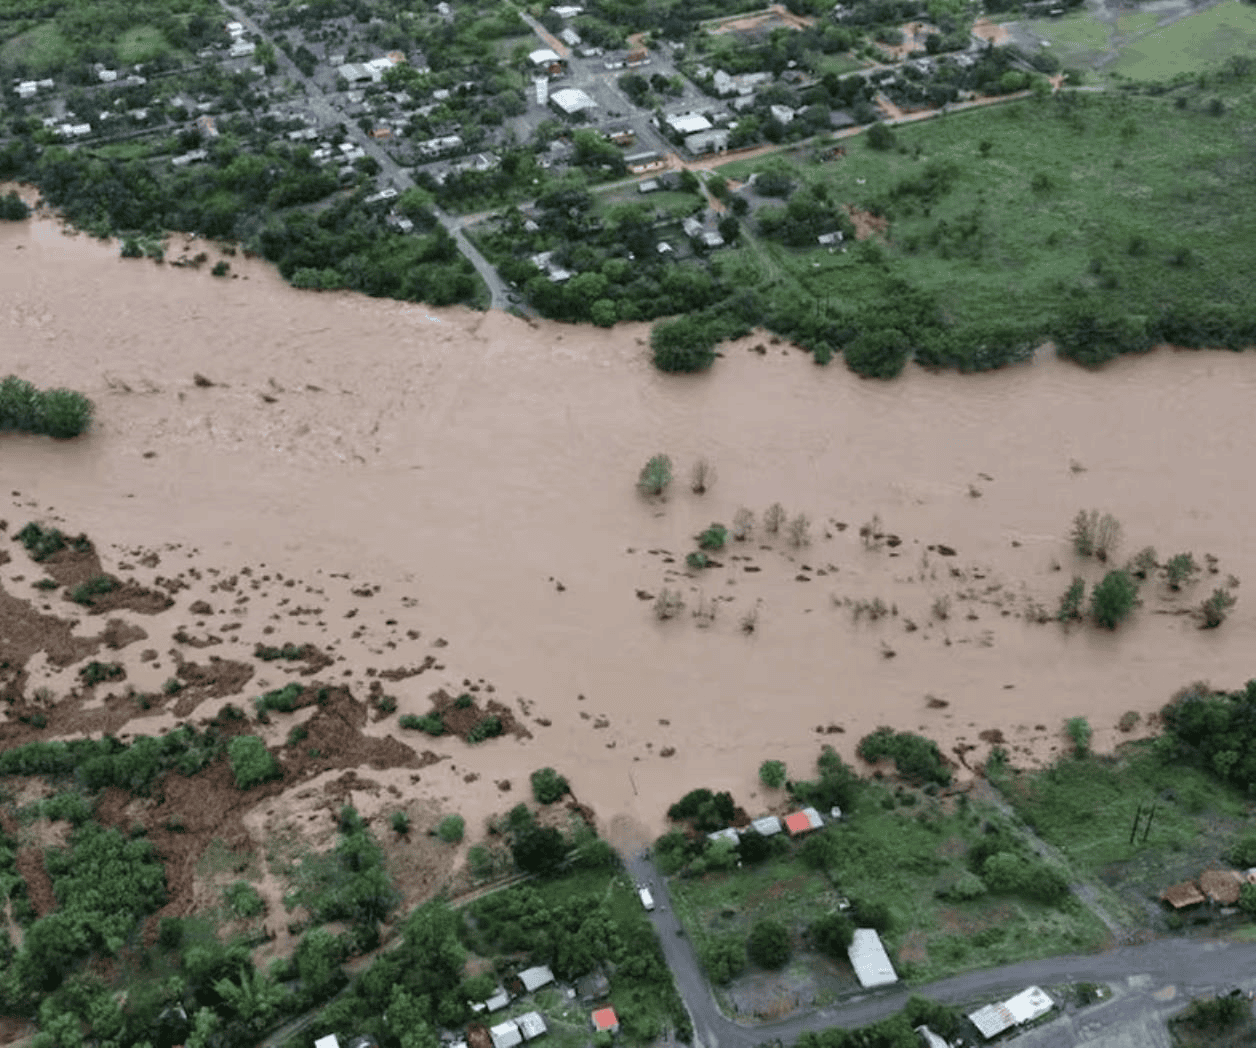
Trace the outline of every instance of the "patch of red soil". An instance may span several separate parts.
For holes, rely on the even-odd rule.
[[[37,847],[25,847],[18,850],[15,859],[16,870],[26,883],[28,898],[38,917],[42,917],[56,910],[57,903],[51,879],[45,867],[42,848]]]
[[[857,240],[865,240],[877,234],[883,235],[888,231],[889,221],[885,218],[860,209],[852,205],[847,205],[846,210],[855,226]]]

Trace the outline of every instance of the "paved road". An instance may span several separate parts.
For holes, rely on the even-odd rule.
[[[380,176],[400,192],[413,187],[415,180],[382,147],[379,142],[366,133],[336,105],[319,84],[295,66],[272,37],[243,10],[233,6],[226,0],[220,0],[221,7],[249,31],[272,45],[282,74],[305,87],[306,103],[323,126],[342,124],[350,138],[380,164]],[[433,207],[434,216],[451,235],[460,251],[473,265],[487,287],[490,299],[489,308],[507,310],[511,305],[507,286],[490,264],[468,239],[459,221],[438,208]]]
[[[1120,993],[1101,1010],[1084,1012],[1092,1024],[1100,1027],[1127,1024],[1142,1030],[1150,1011],[1154,1020],[1147,1029],[1162,1028],[1161,1017],[1193,996],[1232,986],[1256,987],[1256,945],[1186,939],[1165,939],[1093,955],[1055,957],[960,975],[909,990],[899,987],[872,991],[834,1006],[777,1022],[744,1024],[728,1019],[718,1008],[689,939],[682,935],[665,879],[640,852],[624,859],[633,881],[650,885],[657,907],[650,916],[692,1021],[699,1048],[754,1048],[765,1040],[778,1039],[789,1045],[803,1033],[835,1027],[855,1028],[899,1012],[912,992],[946,1003],[960,1004],[983,998],[993,1001],[1031,986],[1086,981],[1118,985]],[[1067,1037],[1051,1023],[1033,1045],[1074,1045],[1082,1042],[1073,1017],[1061,1021]],[[1157,1044],[1135,1040],[1130,1046]]]

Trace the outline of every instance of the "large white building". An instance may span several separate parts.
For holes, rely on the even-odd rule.
[[[861,985],[866,988],[888,985],[897,982],[897,976],[876,931],[872,929],[855,929],[853,941],[848,949],[848,956]]]

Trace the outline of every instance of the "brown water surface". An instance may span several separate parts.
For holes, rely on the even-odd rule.
[[[98,423],[85,439],[64,443],[17,435],[0,436],[2,491],[11,528],[51,514],[95,537],[110,570],[136,549],[164,549],[160,574],[191,568],[281,573],[320,595],[321,614],[293,620],[277,601],[236,606],[243,627],[214,652],[239,659],[256,639],[329,644],[344,660],[336,667],[365,689],[367,672],[439,656],[441,668],[388,685],[404,712],[424,712],[432,689],[482,678],[527,715],[533,738],[481,744],[419,739],[450,759],[425,770],[417,787],[403,773],[370,774],[477,819],[527,797],[527,772],[555,765],[605,822],[622,815],[657,833],[667,804],[695,785],[731,790],[753,812],[780,800],[757,787],[759,761],[777,756],[806,776],[823,741],[850,758],[858,738],[881,723],[926,732],[945,747],[976,743],[969,764],[986,756],[979,732],[999,729],[1021,763],[1051,758],[1066,717],[1089,716],[1101,750],[1121,740],[1115,722],[1128,709],[1151,714],[1182,684],[1201,678],[1232,688],[1251,676],[1256,619],[1245,595],[1223,628],[1207,632],[1182,613],[1230,573],[1256,582],[1256,550],[1241,538],[1256,509],[1249,457],[1256,442],[1256,362],[1243,354],[1159,351],[1091,373],[1041,354],[1032,365],[974,377],[911,370],[894,383],[869,382],[756,336],[731,346],[708,375],[668,378],[649,366],[644,324],[604,330],[292,289],[264,264],[231,258],[233,279],[118,257],[118,246],[71,236],[47,218],[0,226],[0,372],[84,391],[98,403]],[[1066,534],[1081,507],[1112,511],[1126,528],[1121,558],[1144,546],[1216,555],[1220,573],[1175,598],[1161,582],[1143,586],[1143,605],[1117,633],[1029,621],[1033,601],[1053,612],[1073,573],[1097,580],[1103,567],[1073,556]],[[701,527],[777,501],[812,521],[808,547],[762,532],[715,555],[721,566],[690,577],[682,561]],[[679,476],[665,502],[645,501],[633,488],[638,469],[653,452],[670,453]],[[649,599],[665,585],[684,592],[685,613],[657,622]],[[706,496],[688,491],[687,470],[702,455],[719,471]],[[858,529],[875,515],[901,545],[865,549]],[[856,619],[850,602],[879,598],[897,613]],[[195,633],[188,602],[210,592],[193,579],[176,616]],[[130,679],[155,686],[170,670],[132,665]],[[757,630],[744,634],[739,621],[757,606]],[[937,597],[950,597],[948,619],[932,614]],[[366,730],[398,731],[390,718]],[[716,607],[709,624],[691,612]]]

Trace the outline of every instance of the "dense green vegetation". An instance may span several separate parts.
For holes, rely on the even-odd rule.
[[[552,804],[559,800],[570,791],[569,783],[565,777],[556,772],[553,768],[546,767],[533,772],[530,777],[533,794],[539,804]]]
[[[281,777],[282,771],[276,759],[267,749],[262,739],[255,735],[240,735],[231,740],[228,749],[236,784],[241,790],[246,790],[269,780]]]
[[[30,210],[14,190],[9,193],[0,197],[0,220],[11,221],[22,221],[29,217]]]
[[[78,436],[90,426],[94,410],[92,402],[82,394],[66,389],[39,390],[30,383],[10,374],[0,382],[0,431],[15,430],[47,435],[62,439]]]
[[[893,149],[852,148],[839,164],[815,165],[779,157],[729,164],[721,173],[744,179],[752,171],[783,170],[811,208],[824,199],[845,201],[889,221],[888,235],[833,254],[818,247],[792,248],[766,240],[718,253],[713,267],[743,291],[737,304],[754,300],[753,320],[812,349],[821,363],[840,348],[860,372],[889,377],[910,357],[927,366],[980,370],[1024,359],[1035,344],[1052,337],[1062,353],[1090,366],[1163,340],[1189,347],[1256,344],[1256,312],[1242,289],[1256,227],[1230,216],[1255,214],[1250,184],[1228,173],[1243,166],[1251,132],[1237,120],[1237,110],[1249,104],[1256,78],[1238,63],[1218,72],[1163,86],[1099,94],[1065,93],[897,128]]]
[[[863,760],[874,764],[884,759],[892,759],[899,775],[906,781],[915,785],[929,783],[944,786],[951,782],[951,772],[936,743],[929,739],[911,732],[897,732],[888,727],[881,727],[861,740],[858,746],[858,754]]]

